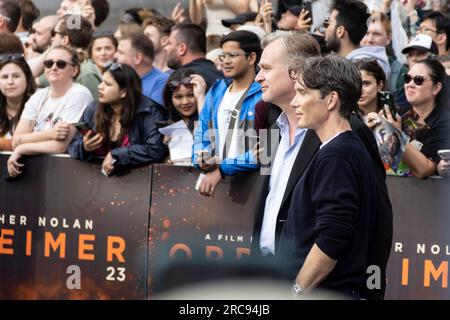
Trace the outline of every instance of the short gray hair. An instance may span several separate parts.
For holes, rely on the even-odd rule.
[[[320,55],[320,48],[319,44],[315,38],[309,34],[292,31],[277,30],[277,31],[267,34],[262,40],[261,45],[264,50],[270,43],[280,39],[282,44],[285,57],[287,61],[286,62],[288,66],[298,59],[305,59],[309,57],[318,56]]]

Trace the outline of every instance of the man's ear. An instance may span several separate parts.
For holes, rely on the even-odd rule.
[[[136,65],[140,65],[142,63],[143,59],[143,54],[140,52],[136,52],[134,59],[135,66]]]
[[[255,52],[251,52],[248,56],[247,58],[248,60],[249,65],[255,65],[256,63],[257,56]]]
[[[443,32],[444,33],[437,34],[436,40],[436,44],[438,45],[442,44],[445,45],[447,41],[447,35]]]
[[[337,92],[336,91],[332,91],[328,96],[328,104],[327,109],[330,111],[334,109],[335,107],[339,107],[339,97]]]
[[[66,35],[64,35],[62,39],[62,44],[66,46],[68,46],[70,42],[70,40],[68,36]]]
[[[336,36],[340,39],[344,37],[346,30],[344,26],[340,26],[336,28]]]
[[[165,47],[168,43],[169,36],[162,36],[160,39],[160,43],[161,47]]]
[[[178,56],[183,56],[187,53],[188,49],[188,47],[186,43],[184,42],[182,42],[177,45],[177,52]]]

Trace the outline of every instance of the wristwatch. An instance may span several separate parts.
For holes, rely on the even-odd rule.
[[[301,295],[302,295],[303,290],[300,285],[296,282],[292,285],[291,290],[291,292],[293,296],[297,297]]]

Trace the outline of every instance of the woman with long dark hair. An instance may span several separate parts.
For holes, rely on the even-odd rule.
[[[24,58],[23,54],[5,54],[0,56],[0,150],[5,151],[12,151],[12,136],[21,116],[25,103],[36,90],[35,82],[30,69]]]
[[[201,76],[195,74],[193,70],[182,68],[174,71],[170,76],[164,89],[163,94],[164,102],[169,114],[169,122],[176,122],[180,120],[184,120],[187,126],[192,133],[194,129],[194,123],[198,118],[204,99],[204,92],[206,89],[206,84],[204,80]]]
[[[82,160],[92,160],[96,157],[104,157],[102,169],[105,174],[109,175],[118,170],[150,163],[162,161],[168,150],[162,142],[162,136],[158,130],[157,123],[164,120],[161,107],[149,99],[142,95],[141,82],[140,78],[133,68],[125,64],[114,63],[106,67],[103,79],[98,88],[99,94],[99,102],[91,104],[85,111],[80,121],[92,129],[83,135],[79,132],[69,147],[69,152],[72,157]]]
[[[404,75],[406,97],[413,110],[418,116],[417,124],[418,128],[407,145],[401,161],[408,165],[412,173],[419,178],[424,178],[438,173],[445,176],[442,161],[436,151],[442,149],[450,149],[450,111],[446,105],[445,97],[447,88],[446,81],[446,73],[444,68],[438,61],[431,59],[425,59],[417,62],[412,66],[408,73]],[[399,130],[403,130],[399,115],[396,120],[385,106],[385,111],[387,115],[386,119],[395,127]],[[384,116],[382,111],[379,116]]]
[[[364,116],[372,112],[376,112],[378,113],[383,106],[380,103],[379,94],[383,89],[385,85],[386,81],[386,77],[384,71],[380,66],[375,59],[371,60],[365,59],[354,62],[360,71],[363,82],[362,89],[362,93],[361,97],[358,102],[359,108]]]

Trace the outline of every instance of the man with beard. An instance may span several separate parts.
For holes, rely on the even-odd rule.
[[[49,15],[51,16],[46,16],[42,18],[37,22],[33,26],[33,32],[29,36],[28,42],[32,50],[40,54],[44,53],[51,44],[52,32],[57,24],[59,17],[56,15]]]
[[[192,23],[184,22],[174,26],[171,31],[168,41],[164,49],[167,55],[167,64],[169,68],[176,69],[183,67],[191,69],[197,74],[201,75],[207,84],[207,90],[218,79],[224,78],[221,72],[217,70],[213,62],[205,58],[206,54],[206,38],[205,31],[199,26]]]
[[[223,37],[221,41],[222,53],[219,57],[224,67],[224,73],[227,78],[216,82],[207,93],[202,111],[199,117],[199,123],[194,132],[194,148],[193,161],[202,171],[207,172],[200,184],[198,189],[203,196],[212,196],[215,188],[222,178],[240,173],[257,169],[258,165],[252,150],[251,143],[243,145],[246,140],[247,134],[254,130],[255,108],[256,103],[261,99],[261,85],[255,82],[256,68],[261,52],[260,40],[256,34],[248,31],[234,31]]]
[[[370,17],[367,6],[364,3],[357,0],[336,0],[331,7],[331,13],[327,22],[327,26],[325,34],[325,39],[327,48],[341,56],[351,60],[356,60],[366,58],[375,58],[382,68],[388,79],[391,71],[385,47],[381,46],[373,46],[359,47],[360,43],[366,33],[368,28],[367,23]]]
[[[143,26],[144,34],[153,42],[154,48],[154,60],[153,65],[160,70],[164,72],[170,73],[173,71],[167,65],[167,55],[164,47],[167,43],[170,33],[171,28],[174,26],[174,22],[170,19],[163,17],[156,16],[155,18],[146,20],[143,22]]]

